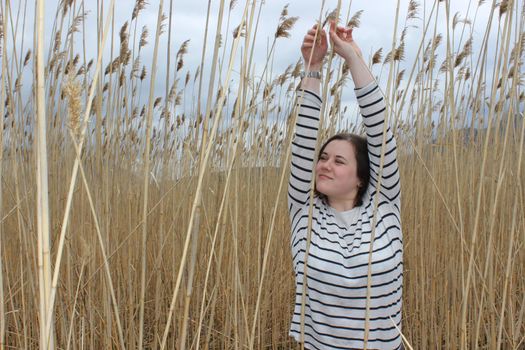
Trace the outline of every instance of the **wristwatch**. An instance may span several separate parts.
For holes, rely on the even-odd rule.
[[[307,78],[312,78],[321,79],[321,72],[319,71],[311,71],[307,72],[303,71],[300,73],[300,77],[302,78],[309,77]]]

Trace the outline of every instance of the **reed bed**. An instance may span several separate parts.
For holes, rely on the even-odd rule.
[[[199,65],[187,69],[188,41],[174,43],[172,32],[178,28],[172,21],[179,2],[138,0],[129,8],[129,21],[117,24],[114,13],[126,6],[114,1],[62,0],[57,5],[51,34],[37,36],[43,18],[35,15],[28,1],[1,0],[0,7],[1,82],[0,185],[0,294],[0,348],[82,349],[111,348],[193,349],[296,348],[288,336],[294,292],[286,201],[289,147],[295,119],[294,100],[302,63],[293,61],[283,72],[274,70],[275,57],[286,44],[297,19],[284,6],[273,34],[257,31],[267,4],[257,1],[219,1],[219,12],[207,10],[205,38]],[[523,349],[525,345],[525,256],[524,91],[525,9],[523,1],[471,2],[466,14],[451,14],[449,1],[399,2],[391,26],[392,45],[370,52],[370,67],[383,86],[397,140],[403,192],[404,271],[403,334],[410,349]],[[337,58],[323,74],[327,80],[323,137],[339,130],[362,132],[346,68]],[[312,10],[322,24],[330,17],[357,28],[367,15],[351,3],[333,10],[324,1]],[[156,23],[143,23],[145,8],[156,8]],[[480,23],[476,14],[481,7],[491,8],[488,23]],[[257,52],[255,42],[268,40],[267,52]],[[266,58],[263,68],[255,65],[256,54]],[[165,75],[154,74],[158,65],[166,65]],[[96,48],[86,42],[96,32]]]

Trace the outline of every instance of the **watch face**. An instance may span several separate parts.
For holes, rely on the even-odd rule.
[[[321,73],[318,71],[314,71],[304,72],[304,71],[300,73],[301,78],[307,77],[311,78],[315,78],[320,79],[321,77]]]

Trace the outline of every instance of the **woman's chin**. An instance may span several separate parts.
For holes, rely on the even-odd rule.
[[[317,192],[327,197],[329,196],[330,191],[326,191],[328,190],[323,186],[317,186],[316,189]]]

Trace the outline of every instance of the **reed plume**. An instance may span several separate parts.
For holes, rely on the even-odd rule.
[[[31,58],[31,55],[32,51],[30,50],[28,50],[26,54],[23,62],[23,66],[25,67],[28,63]]]
[[[148,4],[146,0],[136,0],[135,5],[132,12],[132,20],[136,19],[139,15],[141,11],[145,9],[147,4]]]
[[[298,19],[298,17],[290,17],[283,21],[278,27],[276,31],[275,36],[277,38],[287,38],[291,37],[289,32],[293,27],[295,23]]]
[[[499,16],[500,18],[506,13],[508,9],[509,1],[507,0],[501,0],[501,2],[499,4]]]
[[[140,37],[139,46],[139,50],[147,45],[148,41],[147,42],[148,34],[148,30],[147,26],[144,25],[142,28],[142,31]]]
[[[73,0],[61,0],[62,8],[62,12],[64,17],[68,11],[71,7],[72,3],[73,5]]]
[[[68,30],[67,36],[70,36],[74,34],[75,33],[80,31],[80,27],[85,18],[85,16],[88,14],[84,13],[78,14],[80,15],[75,16],[71,25]]]
[[[347,27],[352,28],[359,28],[359,27],[361,23],[361,17],[364,11],[365,10],[359,10],[353,15],[347,24]]]
[[[80,135],[81,125],[82,101],[82,87],[80,83],[75,79],[73,75],[69,75],[67,80],[64,85],[64,94],[67,101],[68,119],[68,127],[72,132],[74,136],[78,139]]]
[[[417,1],[413,0],[410,0],[409,3],[406,19],[408,20],[412,19],[417,18],[418,13],[420,5]]]
[[[380,63],[382,59],[382,56],[383,48],[380,48],[373,54],[372,59],[372,65],[374,65]]]
[[[323,28],[327,25],[329,21],[334,21],[339,24],[339,20],[337,8],[325,14],[325,18],[322,23],[321,27],[323,27]]]
[[[471,55],[472,51],[472,43],[473,39],[471,36],[465,43],[461,52],[457,55],[455,60],[454,67],[458,67],[463,61],[467,56]]]

